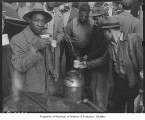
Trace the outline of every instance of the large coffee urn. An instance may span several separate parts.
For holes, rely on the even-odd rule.
[[[83,82],[81,78],[81,74],[76,70],[71,70],[67,72],[67,76],[64,81],[64,87],[63,91],[64,95],[64,98],[68,99],[74,102],[77,102],[81,100],[82,92],[82,90]]]

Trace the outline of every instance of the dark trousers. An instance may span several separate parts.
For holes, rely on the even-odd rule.
[[[62,58],[64,53],[65,47],[64,41],[63,39],[60,43],[60,61],[62,61]]]
[[[137,96],[139,93],[139,84],[136,85],[132,88],[129,87],[128,79],[126,75],[125,78],[120,77],[116,72],[114,76],[115,80],[114,78],[115,84],[114,94],[113,107],[113,112],[116,113],[124,113],[125,111],[125,106],[127,102],[127,113],[134,113],[134,101]]]
[[[71,46],[70,42],[66,42],[65,40],[65,47],[66,61],[66,71],[71,70],[69,69],[74,69],[73,64],[74,64],[73,61],[75,60],[76,56],[82,57],[87,54],[88,54],[89,50],[88,48],[81,48],[77,46],[72,43],[72,46]],[[85,87],[90,87],[91,86],[92,72],[92,71],[86,68],[84,70],[83,68],[83,73],[85,81]],[[74,53],[73,51],[74,48]],[[73,46],[73,49],[72,47]]]

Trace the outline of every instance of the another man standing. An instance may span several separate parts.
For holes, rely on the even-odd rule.
[[[90,36],[92,32],[93,24],[94,26],[94,22],[90,17],[89,19],[90,7],[88,4],[84,3],[82,3],[79,7],[79,15],[78,17],[73,19],[66,27],[65,32],[65,39],[68,44],[67,49],[66,47],[67,54],[66,52],[66,57],[67,57],[69,61],[68,62],[69,65],[68,70],[73,69],[73,62],[76,58],[77,56],[82,57],[87,54],[88,54],[89,50],[90,40]],[[90,71],[87,69],[85,69],[83,70],[85,82],[85,89],[88,92],[85,93],[88,93],[89,90],[90,92],[90,87],[91,75]]]
[[[55,92],[52,83],[49,78],[49,73],[55,77],[57,80],[58,76],[59,75],[55,72],[51,63],[50,47],[49,45],[52,38],[48,39],[41,39],[40,36],[44,27],[45,24],[49,22],[52,18],[50,14],[46,12],[43,11],[43,8],[41,3],[37,3],[31,8],[30,12],[26,13],[23,17],[23,19],[24,19],[30,23],[23,31],[16,35],[11,39],[10,45],[12,49],[12,63],[15,68],[19,71],[21,76],[22,76],[23,90],[25,92],[30,92],[45,93],[52,94]]]
[[[79,10],[76,8],[72,7],[72,2],[66,2],[62,5],[64,5],[64,10],[62,11],[63,17],[64,29],[66,27],[68,23],[72,21],[74,18],[78,17]],[[69,52],[68,54],[69,51],[67,51],[68,44],[71,44],[66,41],[65,42],[65,38],[63,38],[62,42],[61,40],[61,44],[60,49],[61,47],[60,51],[61,55],[60,56],[60,60],[62,60],[62,58],[64,50],[65,48],[65,52],[68,56]],[[66,57],[66,71],[68,71],[69,67],[69,63],[68,60],[69,62],[69,57]]]
[[[42,32],[47,34],[48,33],[52,34],[53,41],[54,40],[58,41],[57,42],[57,47],[55,48],[51,47],[51,51],[52,59],[53,66],[56,72],[60,75],[60,45],[62,44],[60,44],[64,36],[64,30],[63,17],[60,11],[56,8],[55,7],[56,2],[46,2],[43,7],[44,11],[45,11],[52,15],[52,19],[47,25],[47,29],[46,29]]]
[[[105,64],[108,60],[109,62],[109,79],[111,84],[114,80],[115,85],[113,106],[113,112],[121,113],[125,112],[125,105],[127,101],[127,112],[129,113],[133,113],[134,111],[134,101],[137,96],[139,93],[139,87],[140,77],[142,77],[143,71],[143,58],[142,39],[137,35],[132,33],[127,35],[127,36],[124,40],[124,33],[120,31],[120,26],[119,22],[116,18],[112,17],[110,17],[105,24],[104,22],[102,29],[106,30],[105,31],[105,36],[110,40],[112,40],[111,44],[108,47],[108,49],[105,54],[101,57],[95,60],[87,62],[82,62],[82,67],[95,68]]]
[[[104,31],[101,27],[103,23],[106,18],[105,9],[103,6],[97,6],[99,7],[94,6],[92,10],[92,14],[89,15],[92,17],[93,17],[95,24],[94,24],[90,40],[91,41],[89,54],[86,55],[82,58],[87,61],[91,61],[100,57],[106,52],[107,48],[110,43],[110,40],[107,40],[105,36],[104,35]],[[108,71],[108,64],[107,64],[101,68],[95,69],[93,70],[92,74],[92,83],[93,95],[94,103],[103,111],[101,112],[105,112],[107,111],[108,93],[109,88]],[[91,85],[91,80],[90,83]]]
[[[143,33],[142,29],[143,27],[140,20],[136,18],[131,14],[131,10],[133,5],[133,0],[123,0],[121,3],[122,8],[122,12],[121,13],[117,15],[112,15],[115,17],[119,20],[120,26],[121,24],[120,30],[124,32],[124,37],[127,37],[128,34],[133,33],[137,34],[138,35],[142,38],[143,38]]]

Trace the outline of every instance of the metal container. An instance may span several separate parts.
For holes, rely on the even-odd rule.
[[[76,77],[80,77],[81,78],[82,77],[79,71],[74,69],[73,70],[69,70],[67,73],[67,77],[76,76]]]
[[[74,102],[77,102],[81,100],[82,90],[83,82],[81,78],[81,74],[77,71],[76,70],[72,70],[67,73],[68,75],[64,81],[64,91],[63,89],[64,93],[64,98],[69,99]]]

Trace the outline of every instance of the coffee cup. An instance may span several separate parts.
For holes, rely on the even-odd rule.
[[[43,34],[45,35],[41,35],[41,38],[50,38],[50,35],[48,34]]]
[[[51,45],[54,47],[58,46],[57,45],[57,41],[55,40],[51,40]]]
[[[80,64],[80,61],[78,60],[74,60],[74,66],[75,68],[79,68]]]
[[[9,43],[9,41],[8,34],[3,34],[2,37],[2,46],[8,45]]]

